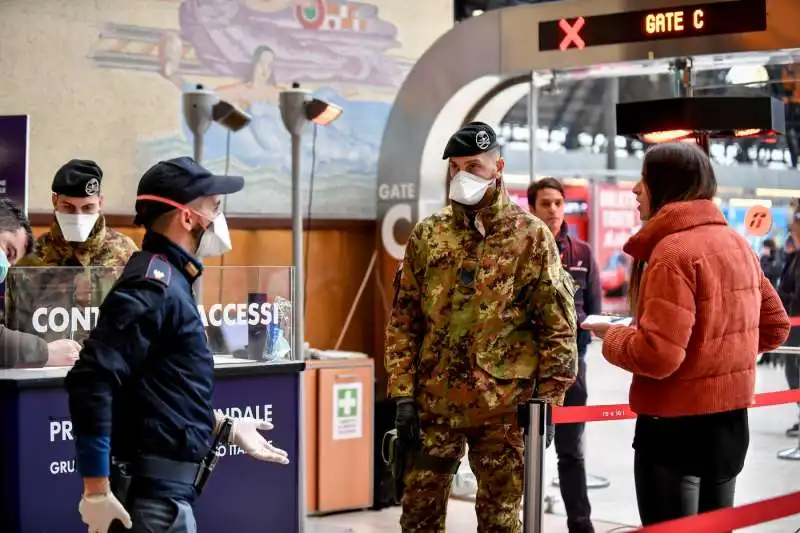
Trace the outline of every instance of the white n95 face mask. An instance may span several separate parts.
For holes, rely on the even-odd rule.
[[[485,195],[487,190],[494,180],[490,179],[485,179],[463,171],[459,171],[453,178],[450,183],[449,198],[453,201],[463,205],[473,206],[479,203]]]
[[[55,215],[60,228],[65,240],[71,242],[85,242],[91,233],[95,226],[99,217],[99,213],[83,214],[75,214],[56,212]]]
[[[201,237],[196,253],[197,257],[210,257],[222,255],[226,253],[232,249],[231,238],[224,213],[219,213],[213,220],[210,226],[206,229]]]

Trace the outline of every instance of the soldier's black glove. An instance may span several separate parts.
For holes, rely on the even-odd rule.
[[[554,439],[555,433],[555,425],[550,424],[546,426],[545,440],[546,448],[550,447]]]
[[[397,436],[401,443],[409,447],[414,448],[418,447],[419,443],[419,420],[417,408],[413,398],[398,398],[396,405],[395,427],[397,431]]]

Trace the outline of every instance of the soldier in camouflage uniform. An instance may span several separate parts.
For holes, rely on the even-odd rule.
[[[386,362],[389,395],[397,400],[396,428],[403,445],[416,449],[406,470],[401,526],[404,533],[436,533],[444,531],[446,508],[453,477],[467,444],[469,462],[478,482],[476,505],[479,533],[520,533],[520,509],[524,483],[523,436],[516,419],[517,406],[535,396],[559,405],[577,375],[576,319],[573,281],[562,267],[555,241],[546,225],[511,202],[502,184],[502,164],[493,129],[477,121],[463,127],[449,141],[442,157],[449,160],[451,205],[418,223],[410,236],[396,280],[395,299],[386,335]],[[548,427],[548,445],[554,431]]]
[[[106,226],[102,212],[103,196],[100,190],[103,172],[93,160],[71,160],[56,172],[52,185],[52,198],[56,218],[50,230],[37,240],[34,252],[18,262],[16,266],[31,267],[73,267],[60,272],[50,269],[19,271],[9,277],[10,313],[13,328],[33,333],[32,314],[37,307],[97,307],[110,289],[137,246],[129,237]],[[65,337],[63,333],[48,332],[44,336],[46,340]],[[86,267],[115,267],[91,271]],[[76,332],[79,341],[87,333]]]

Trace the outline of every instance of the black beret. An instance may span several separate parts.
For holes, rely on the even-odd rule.
[[[185,205],[200,197],[231,194],[242,190],[245,181],[242,177],[215,175],[189,157],[180,157],[157,163],[144,173],[139,183],[137,193],[135,224],[147,226],[159,216],[176,207],[146,197],[159,197],[181,205]]]
[[[100,187],[103,175],[102,169],[94,161],[86,160],[73,159],[62,166],[55,174],[52,184],[52,192],[62,195],[72,197],[79,197],[84,198],[98,195],[100,192]]]
[[[442,158],[447,159],[454,157],[464,157],[478,155],[489,151],[497,147],[497,138],[495,132],[489,125],[482,122],[471,122],[463,127],[452,135],[445,148]]]

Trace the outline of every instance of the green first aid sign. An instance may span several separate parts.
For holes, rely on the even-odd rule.
[[[334,413],[333,430],[333,440],[357,439],[363,437],[363,386],[361,382],[350,383],[334,384],[333,389],[333,409]]]

